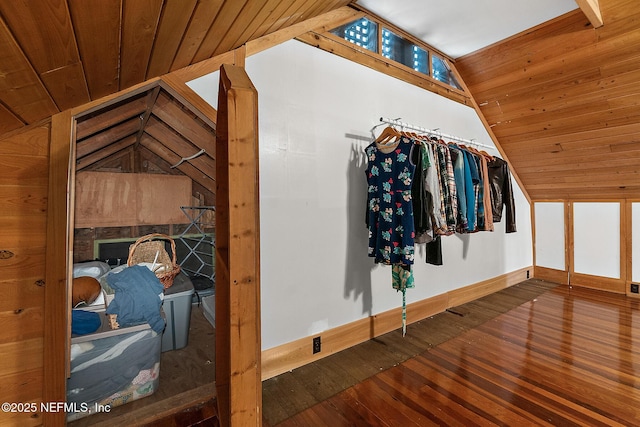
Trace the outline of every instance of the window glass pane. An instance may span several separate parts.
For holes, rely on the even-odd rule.
[[[432,55],[432,59],[433,77],[438,80],[458,89],[461,89],[461,87],[458,83],[445,60],[435,55]]]
[[[427,52],[423,49],[410,42],[387,29],[383,27],[382,34],[382,45],[381,54],[385,57],[405,65],[424,74],[428,74],[428,69]]]
[[[334,29],[330,31],[339,37],[373,52],[378,52],[378,42],[377,23],[376,23],[365,18],[362,18]]]

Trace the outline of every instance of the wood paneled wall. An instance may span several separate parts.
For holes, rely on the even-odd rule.
[[[2,359],[0,363],[0,383],[2,387],[2,402],[37,404],[38,411],[25,410],[17,407],[15,412],[0,412],[0,425],[34,426],[42,423],[39,405],[43,398],[43,363],[46,227],[47,215],[49,143],[50,128],[48,123],[0,140],[0,167],[3,171],[0,178],[0,261],[0,352]]]
[[[545,200],[635,198],[640,197],[640,171],[637,166],[640,159],[640,54],[640,9],[636,0],[599,0],[605,24],[595,30],[581,11],[577,10],[512,38],[458,59],[456,66],[501,146],[532,200]]]

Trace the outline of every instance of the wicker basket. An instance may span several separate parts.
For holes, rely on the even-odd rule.
[[[130,266],[142,263],[155,263],[156,267],[154,272],[163,285],[165,289],[171,287],[175,278],[180,271],[180,267],[176,261],[176,246],[174,240],[168,235],[158,233],[154,233],[140,237],[135,243],[130,246],[129,250],[128,265]],[[170,241],[172,253],[171,259],[165,249],[164,240]]]

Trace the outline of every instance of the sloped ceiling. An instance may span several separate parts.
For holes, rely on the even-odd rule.
[[[487,47],[456,58],[456,67],[479,107],[479,111],[531,199],[604,198],[640,198],[640,74],[640,9],[636,0],[598,0],[605,24],[595,30],[579,9]],[[351,0],[41,0],[36,7],[28,0],[0,1],[0,136],[44,120],[58,112],[81,105],[233,49],[255,39],[347,5]],[[123,146],[149,151],[144,140],[163,138],[163,144],[146,144],[164,152],[154,154],[170,165],[178,154],[169,148],[174,142],[167,135],[180,134],[154,105],[173,98],[167,93],[150,91],[131,101],[126,117],[99,133],[109,132]],[[87,149],[79,164],[89,169],[109,162],[98,149],[100,134],[88,133],[78,143]],[[428,32],[437,29],[428,23],[433,16],[423,7],[414,25]],[[181,135],[184,154],[193,154],[201,142]],[[467,38],[478,35],[488,27],[469,23]],[[518,9],[494,17],[496,22],[512,18]],[[192,116],[195,126],[209,125]],[[394,22],[393,14],[380,16]]]
[[[509,160],[529,195],[533,200],[640,198],[640,9],[636,0],[599,0],[604,26],[594,29],[581,11],[571,12],[557,19],[510,39],[458,59],[455,65],[480,108],[481,113]]]
[[[44,0],[36,2],[25,0],[0,1],[0,135],[47,118],[59,112],[117,92],[154,77],[176,70],[238,47],[251,40],[348,4],[350,0]]]

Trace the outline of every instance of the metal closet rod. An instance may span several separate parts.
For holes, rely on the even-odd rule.
[[[437,135],[444,139],[448,139],[467,144],[488,149],[496,149],[496,147],[483,144],[477,142],[473,140],[466,139],[451,135],[445,134],[436,130],[432,130],[422,127],[402,122],[398,119],[393,119],[381,117],[380,122],[392,125],[400,126],[400,127],[414,130],[428,134]]]

